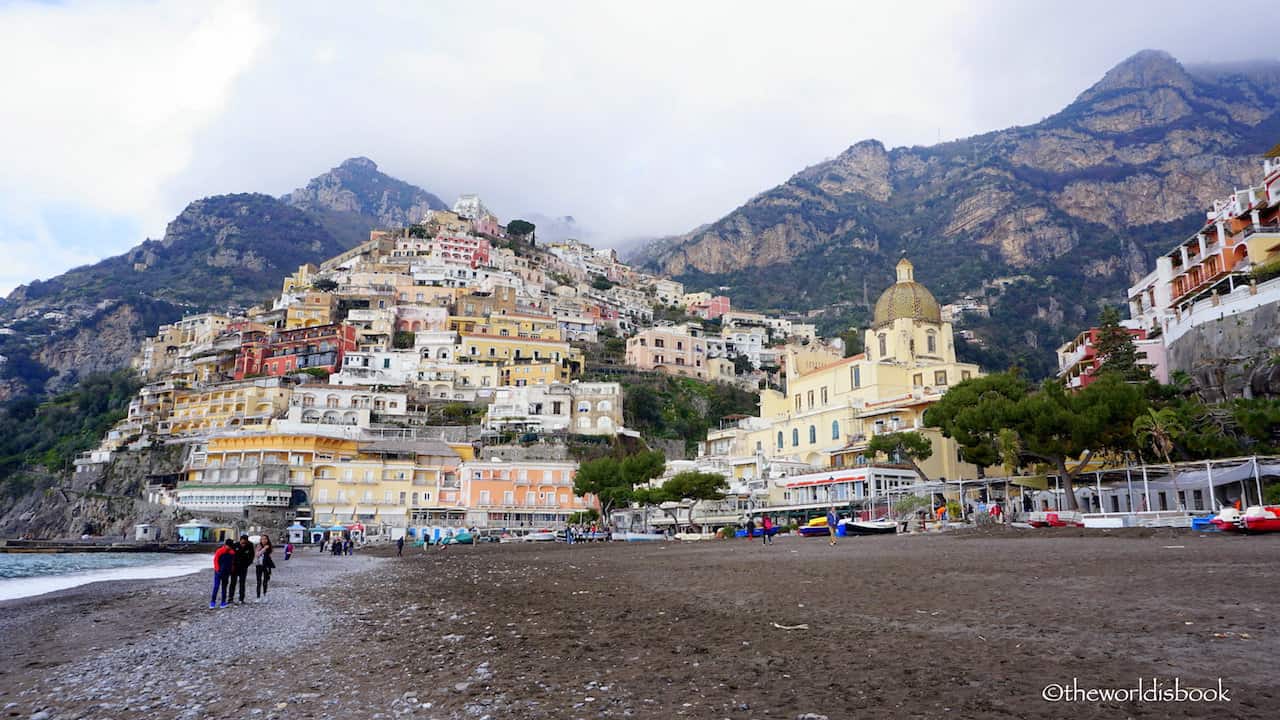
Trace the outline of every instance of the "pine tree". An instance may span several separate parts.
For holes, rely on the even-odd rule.
[[[1114,306],[1108,306],[1102,312],[1094,345],[1096,354],[1100,361],[1097,373],[1115,373],[1128,382],[1145,382],[1151,379],[1149,368],[1139,362],[1139,353],[1128,330],[1120,325],[1120,314]]]

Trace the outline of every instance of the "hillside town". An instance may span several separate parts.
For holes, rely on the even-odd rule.
[[[179,449],[182,471],[147,477],[146,500],[188,519],[172,531],[185,540],[205,541],[242,530],[292,533],[307,542],[335,532],[371,540],[450,538],[458,532],[562,531],[570,525],[696,537],[763,516],[799,526],[837,506],[862,523],[891,515],[895,500],[923,495],[965,517],[993,503],[1026,520],[1064,509],[1063,487],[1028,478],[994,485],[945,432],[925,424],[925,413],[955,385],[985,375],[984,368],[957,359],[954,323],[988,308],[969,295],[943,305],[915,277],[911,259],[902,257],[855,354],[799,319],[733,308],[731,298],[633,269],[608,250],[573,241],[540,244],[527,222],[504,226],[475,195],[465,195],[449,210],[432,210],[411,227],[371,232],[368,241],[322,263],[297,268],[271,303],[230,314],[202,313],[162,327],[140,347],[135,364],[145,384],[99,447],[76,460],[77,478],[90,480],[120,454],[162,446]],[[1151,377],[1165,383],[1182,368],[1168,347],[1197,327],[1280,300],[1280,280],[1258,280],[1253,271],[1279,257],[1280,160],[1266,158],[1261,182],[1213,205],[1203,229],[1159,258],[1156,269],[1130,290],[1125,328]],[[655,489],[682,472],[722,475],[721,492],[680,514],[641,503],[609,508],[574,483],[585,442],[632,451],[647,446],[641,432],[627,426],[627,395],[619,378],[658,374],[731,385],[759,394],[757,412],[719,417],[693,456],[667,450],[665,470],[641,484]],[[1211,512],[1223,503],[1201,493],[1141,498],[1100,478],[1084,508]],[[1093,347],[1101,330],[1092,328],[1058,350],[1067,388],[1087,388],[1106,359]],[[871,447],[876,437],[920,433],[932,449],[913,458]],[[163,528],[142,524],[139,539],[162,536]]]

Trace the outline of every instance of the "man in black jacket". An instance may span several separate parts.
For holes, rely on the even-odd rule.
[[[241,534],[239,542],[235,549],[235,556],[233,572],[229,587],[229,592],[233,600],[238,586],[240,604],[245,604],[245,593],[249,568],[253,566],[254,550],[247,535]]]

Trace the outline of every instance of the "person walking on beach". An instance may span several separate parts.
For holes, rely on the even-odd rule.
[[[275,566],[271,556],[273,548],[271,542],[267,536],[263,534],[255,551],[253,563],[255,568],[256,584],[255,597],[260,600],[265,599],[272,570]]]
[[[284,549],[285,555],[285,560],[288,561],[293,553],[294,547],[292,542],[287,542]]]
[[[325,551],[327,543],[327,538],[322,535],[319,547],[319,551],[323,554]]]
[[[239,593],[239,602],[243,605],[245,601],[248,569],[254,564],[254,549],[247,536],[242,534],[238,545],[235,546],[235,558],[229,593],[233,602],[238,585]]]
[[[352,539],[349,538],[344,541],[345,553],[347,556],[351,556],[353,552],[353,548],[354,544]]]
[[[219,590],[221,590],[221,607],[226,608],[228,586],[234,570],[235,545],[233,540],[229,539],[215,551],[213,558],[214,571],[213,586],[209,607],[213,609],[218,606],[218,600]]]
[[[839,519],[833,506],[828,511],[826,517],[829,534],[829,545],[834,547],[837,543],[837,532]]]
[[[403,549],[405,542],[403,536],[397,538],[396,542],[397,552],[397,557],[401,557],[403,553]]]
[[[754,519],[748,517],[746,524],[746,537],[749,541],[754,537],[755,525]]]
[[[773,525],[770,516],[766,514],[762,518],[761,522],[762,538],[762,544],[767,545],[771,544],[773,537]]]

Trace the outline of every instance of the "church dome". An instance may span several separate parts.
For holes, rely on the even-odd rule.
[[[880,328],[902,318],[941,324],[941,308],[931,292],[924,286],[914,281],[913,265],[904,257],[896,266],[897,282],[884,291],[875,304],[873,318],[873,328]]]

